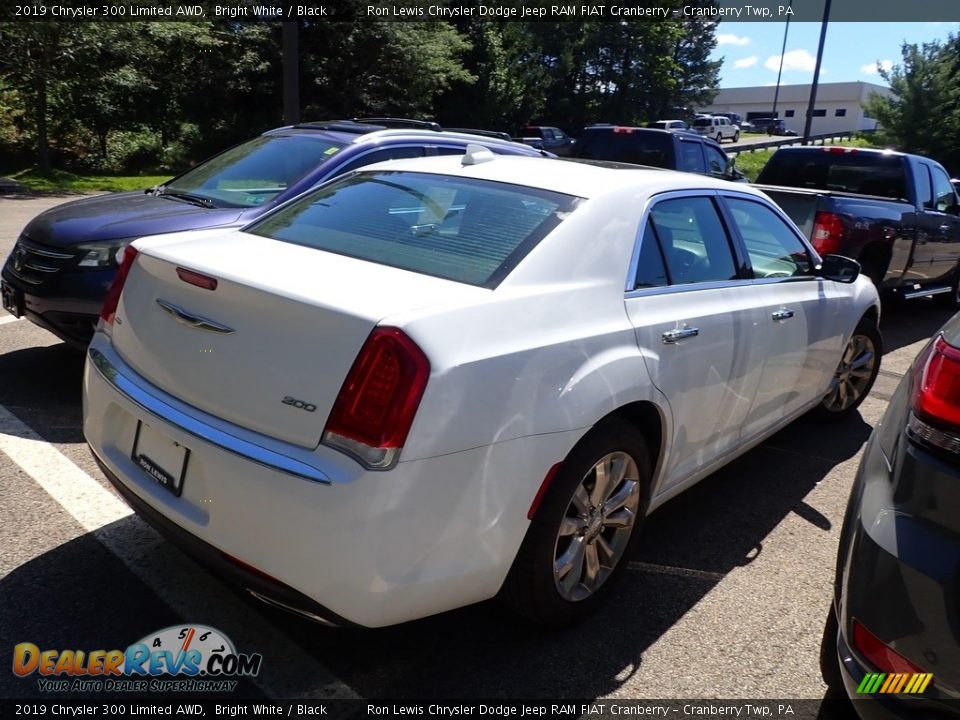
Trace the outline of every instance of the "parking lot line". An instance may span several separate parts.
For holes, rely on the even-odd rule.
[[[630,561],[627,565],[628,569],[664,575],[668,575],[706,580],[717,582],[721,580],[725,577],[724,573],[705,571],[675,566],[663,565],[638,561]]]
[[[255,684],[270,698],[292,698],[351,699],[359,696],[262,616],[242,602],[218,581],[179,552],[144,523],[133,517],[129,507],[0,404],[0,450],[58,503],[87,531],[116,556],[156,594],[158,598],[186,621],[212,624],[227,634],[244,651],[262,653],[265,662]]]
[[[12,315],[8,314],[0,316],[0,325],[15,322],[20,319]]]

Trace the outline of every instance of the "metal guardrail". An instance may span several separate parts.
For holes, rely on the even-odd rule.
[[[799,136],[782,136],[777,139],[766,142],[748,144],[725,149],[726,155],[735,157],[742,153],[793,145],[803,145],[803,138]],[[836,141],[846,139],[852,139],[855,133],[850,131],[827,133],[811,136],[809,145],[825,145],[829,141]]]

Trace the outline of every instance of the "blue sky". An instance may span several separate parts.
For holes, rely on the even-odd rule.
[[[946,39],[949,33],[960,34],[960,23],[934,22],[901,23],[837,22],[828,26],[820,82],[846,82],[858,80],[885,84],[875,71],[876,62],[899,64],[901,60],[900,46],[902,42],[919,43]],[[718,43],[713,58],[724,58],[719,87],[775,85],[783,40],[785,24],[769,22],[733,22],[721,21],[717,28]],[[821,23],[791,22],[789,27],[781,84],[805,84],[812,80]]]

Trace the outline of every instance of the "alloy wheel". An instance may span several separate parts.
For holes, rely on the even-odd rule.
[[[561,523],[555,543],[553,572],[555,584],[561,596],[568,601],[579,601],[590,597],[607,579],[621,560],[635,526],[640,500],[639,470],[635,461],[628,453],[617,451],[603,455],[584,476],[573,493]]]
[[[830,387],[823,401],[824,408],[832,412],[841,412],[858,402],[869,389],[875,366],[878,360],[875,346],[871,338],[865,335],[853,334],[844,352]]]

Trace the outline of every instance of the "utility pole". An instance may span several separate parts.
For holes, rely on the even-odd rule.
[[[806,118],[803,140],[804,145],[809,144],[812,124],[813,114],[815,108],[819,77],[831,5],[831,0],[826,0],[825,4],[816,62],[809,103]]]
[[[299,21],[282,21],[282,55],[283,103],[283,120],[285,124],[293,125],[300,122],[299,71],[299,50],[298,45]],[[288,0],[284,4],[285,9],[291,4],[292,0]],[[284,13],[289,18],[289,11]]]
[[[779,67],[771,117],[772,121],[777,119],[777,108],[785,51],[789,29],[790,17],[790,13],[788,12],[785,27]],[[788,11],[792,8],[792,4],[793,0],[789,0],[788,7]]]

